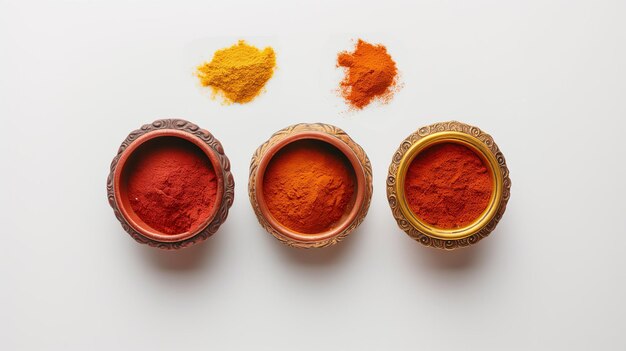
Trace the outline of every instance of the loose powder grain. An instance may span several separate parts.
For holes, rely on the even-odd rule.
[[[483,213],[489,204],[493,189],[493,181],[489,172],[483,161],[475,152],[464,146],[454,143],[443,143],[431,147],[419,153],[412,161],[408,169],[405,180],[405,195],[410,209],[415,213],[417,217],[429,224],[442,229],[454,229],[469,225]]]

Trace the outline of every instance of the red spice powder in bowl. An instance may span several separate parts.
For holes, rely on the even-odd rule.
[[[477,153],[468,147],[457,143],[441,143],[430,147],[420,152],[410,163],[405,179],[405,194],[408,205],[418,218],[432,226],[443,229],[455,229],[464,227],[470,224],[480,217],[489,205],[493,189],[493,181],[488,167]]]
[[[122,196],[126,195],[132,211],[137,215],[138,219],[157,232],[170,235],[194,232],[210,218],[214,211],[217,194],[217,178],[214,168],[206,154],[196,145],[180,137],[162,136],[147,141],[140,145],[128,159],[122,171]]]
[[[176,249],[188,246],[207,238],[214,233],[225,220],[234,197],[234,184],[228,160],[224,154],[221,144],[211,134],[184,120],[159,120],[130,134],[113,161],[107,185],[110,203],[123,227],[136,241],[165,249]]]
[[[510,195],[511,181],[504,156],[492,137],[477,127],[456,121],[433,123],[419,128],[404,139],[392,157],[386,182],[389,205],[399,227],[411,237],[423,245],[439,249],[452,250],[473,245],[489,235],[493,231],[504,214]]]

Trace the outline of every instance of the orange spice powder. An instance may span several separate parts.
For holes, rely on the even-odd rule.
[[[493,189],[493,181],[487,167],[479,156],[472,150],[465,146],[454,143],[443,143],[431,147],[419,153],[412,161],[408,169],[405,180],[405,194],[409,207],[420,219],[429,224],[442,229],[452,229],[464,227],[470,224],[480,216],[489,205]]]
[[[264,173],[263,184],[263,195],[268,208],[273,217],[283,225],[294,231],[307,234],[312,234],[327,231],[333,228],[347,212],[352,202],[356,184],[354,171],[345,155],[333,146],[325,142],[316,140],[300,140],[287,145],[273,156]]]
[[[389,102],[398,88],[397,78],[398,74],[396,64],[383,45],[374,45],[359,39],[353,52],[340,52],[337,59],[337,67],[345,67],[345,77],[340,83],[340,93],[348,104],[355,109],[362,109],[376,99],[384,103]]]

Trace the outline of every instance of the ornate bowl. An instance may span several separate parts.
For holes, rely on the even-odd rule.
[[[249,198],[258,220],[262,227],[283,243],[293,247],[302,248],[316,248],[329,246],[335,244],[344,238],[360,225],[367,213],[370,204],[372,193],[372,171],[370,162],[364,150],[342,130],[332,125],[317,123],[315,124],[296,124],[283,129],[277,132],[257,149],[251,160],[249,182]],[[273,156],[284,147],[293,142],[307,139],[325,142],[335,147],[345,155],[355,174],[356,184],[352,205],[336,226],[325,232],[309,234],[296,232],[278,222],[269,211],[263,195],[263,182],[265,170]]]
[[[207,131],[190,122],[179,119],[163,119],[143,126],[139,129],[131,132],[121,145],[111,164],[110,171],[107,181],[107,190],[108,200],[117,218],[126,232],[138,242],[163,249],[176,249],[183,248],[202,241],[214,234],[226,219],[234,198],[234,180],[230,170],[230,163],[224,152],[222,144]],[[217,191],[215,203],[211,212],[200,224],[183,233],[169,234],[162,233],[144,223],[131,208],[124,185],[126,173],[123,172],[128,160],[139,147],[148,141],[156,141],[162,138],[177,138],[189,142],[198,147],[211,163],[216,174],[217,186]]]
[[[511,181],[504,156],[490,136],[476,127],[455,121],[434,124],[420,128],[405,139],[395,153],[390,166],[387,181],[387,197],[393,214],[400,228],[412,238],[424,245],[436,248],[450,250],[471,245],[476,243],[487,236],[493,231],[505,212],[506,206],[510,196]],[[488,207],[483,212],[476,220],[464,227],[453,229],[443,229],[432,226],[418,218],[409,207],[405,195],[405,177],[409,166],[414,158],[422,151],[433,145],[446,142],[457,143],[472,149],[483,161],[489,170],[494,186]]]

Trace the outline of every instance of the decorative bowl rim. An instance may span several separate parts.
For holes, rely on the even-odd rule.
[[[332,125],[318,123],[316,124],[296,124],[283,129],[277,132],[257,149],[251,161],[251,169],[249,183],[249,190],[250,200],[258,220],[265,230],[284,243],[293,247],[304,248],[322,247],[332,245],[340,241],[353,231],[361,222],[367,212],[372,195],[371,166],[365,153],[361,147],[348,137],[344,131]],[[313,234],[300,233],[290,229],[280,223],[272,216],[265,203],[262,189],[264,172],[271,159],[279,150],[292,143],[301,140],[318,140],[332,145],[345,155],[354,171],[356,182],[355,200],[349,212],[338,225],[327,231]]]
[[[485,133],[476,127],[455,121],[450,121],[425,126],[410,134],[401,144],[394,156],[390,165],[387,181],[387,195],[392,212],[401,229],[414,239],[427,246],[432,246],[437,248],[452,249],[468,246],[477,242],[491,233],[501,218],[505,210],[510,194],[511,183],[507,166],[503,155],[489,134]],[[441,229],[426,223],[415,215],[408,205],[404,191],[405,177],[409,166],[415,157],[421,152],[434,145],[448,142],[461,144],[473,150],[479,156],[488,167],[494,186],[489,205],[485,210],[475,221],[461,228],[451,229]]]
[[[114,178],[115,200],[118,208],[130,226],[144,236],[153,240],[163,242],[175,242],[187,239],[196,235],[207,227],[214,218],[216,214],[223,196],[224,181],[224,177],[222,168],[215,151],[199,138],[192,134],[176,129],[160,129],[148,132],[135,139],[124,151],[119,158],[117,166],[114,172]],[[137,149],[149,141],[164,137],[174,137],[182,139],[192,143],[201,149],[204,155],[206,155],[214,168],[217,181],[217,195],[210,214],[200,225],[196,226],[194,230],[175,234],[167,234],[161,233],[148,226],[134,220],[130,213],[131,209],[128,209],[122,200],[121,188],[120,186],[122,174],[127,162]]]
[[[225,221],[234,200],[234,179],[230,169],[230,160],[226,157],[222,144],[211,133],[184,119],[160,119],[131,132],[121,144],[116,155],[111,162],[110,172],[107,178],[107,193],[108,201],[113,210],[116,217],[126,232],[137,242],[162,249],[170,250],[184,248],[205,240],[214,234]],[[215,170],[218,181],[218,193],[213,212],[208,220],[192,232],[184,233],[175,237],[175,241],[148,233],[130,219],[128,215],[119,207],[119,178],[123,167],[118,167],[121,159],[123,164],[132,152],[143,143],[154,138],[167,135],[180,137],[191,142],[200,147],[210,160]]]

